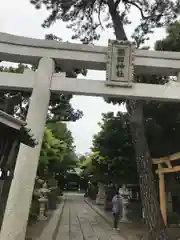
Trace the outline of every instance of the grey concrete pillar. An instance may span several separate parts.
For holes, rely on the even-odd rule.
[[[54,71],[54,61],[49,58],[42,58],[39,63],[38,71],[37,71],[36,75],[27,118],[28,127],[30,127],[36,138],[39,143],[35,148],[31,148],[23,144],[20,145],[20,149],[18,155],[13,178],[7,203],[4,217],[0,235],[0,240],[24,240],[25,236],[31,201],[34,184],[39,158],[46,120],[48,107],[50,98],[50,87],[51,83],[52,75]]]

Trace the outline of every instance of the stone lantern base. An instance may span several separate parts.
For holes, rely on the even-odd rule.
[[[40,206],[40,210],[38,220],[42,221],[47,220],[47,216],[46,218],[45,213],[46,205],[48,200],[45,198],[43,197],[39,199]]]

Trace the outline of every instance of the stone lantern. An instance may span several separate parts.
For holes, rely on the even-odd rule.
[[[47,217],[45,215],[45,207],[47,203],[48,199],[47,201],[47,198],[43,197],[39,198],[38,200],[40,204],[40,208],[38,220],[43,221],[47,219]]]
[[[128,209],[127,211],[128,202],[129,192],[125,186],[123,186],[121,190],[122,202],[123,207],[122,214],[121,222],[130,222],[127,217]]]
[[[47,219],[46,215],[45,217],[46,205],[48,201],[47,195],[50,191],[47,187],[47,185],[45,181],[41,189],[40,190],[40,198],[38,200],[40,204],[40,210],[38,220],[43,221]]]
[[[99,205],[104,205],[105,201],[106,194],[105,191],[104,184],[100,182],[98,184],[98,192],[96,198],[96,204]]]

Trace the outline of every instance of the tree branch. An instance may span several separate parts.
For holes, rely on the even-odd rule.
[[[98,15],[98,17],[99,23],[102,29],[104,30],[104,28],[101,21],[101,15],[100,17],[101,13],[101,7],[103,3],[103,0],[101,0],[99,4]]]
[[[132,1],[127,0],[126,3],[129,4],[130,4],[136,7],[140,12],[141,16],[143,20],[149,17],[144,16],[144,14],[142,8],[136,3]]]
[[[117,9],[118,6],[121,1],[122,0],[116,0],[115,4],[113,5],[115,5],[115,9]]]

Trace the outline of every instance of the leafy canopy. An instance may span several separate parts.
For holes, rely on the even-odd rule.
[[[129,125],[126,114],[119,113],[115,115],[111,112],[102,115],[102,119],[99,124],[101,128],[99,132],[93,138],[93,142],[92,153],[88,156],[83,156],[83,161],[80,164],[83,170],[82,175],[83,176],[97,181],[101,181],[105,183],[113,182],[114,183],[137,183],[137,174],[135,158],[130,132]]]
[[[102,115],[102,119],[100,125],[101,128],[98,134],[95,135],[93,139],[93,144],[92,151],[98,151],[100,155],[104,158],[104,163],[106,166],[105,171],[108,176],[109,181],[116,183],[128,183],[137,182],[137,172],[136,167],[135,156],[131,137],[129,123],[127,119],[127,114],[119,112],[117,115],[111,112]]]
[[[76,167],[77,163],[77,159],[74,149],[75,151],[74,141],[71,132],[67,129],[67,125],[66,124],[61,122],[56,122],[58,123],[52,123],[47,125],[45,129],[42,145],[39,163],[38,171],[38,175],[43,175],[47,173],[51,176],[64,174],[63,175],[67,174],[67,171]]]
[[[148,140],[152,156],[158,157],[168,155],[179,151],[180,147],[180,143],[179,142],[178,137],[180,133],[180,120],[179,122],[180,114],[180,103],[165,102],[167,103],[152,102],[144,104],[144,112],[146,124],[146,131],[148,136]],[[168,51],[180,51],[180,21],[176,21],[171,24],[166,28],[167,36],[163,39],[156,42],[155,46],[155,50]],[[167,78],[167,84],[172,84],[177,79]],[[159,81],[161,85],[163,82],[163,78],[162,81]]]
[[[72,29],[74,32],[73,38],[79,38],[84,43],[92,42],[94,40],[98,40],[100,37],[100,30],[107,28],[113,27],[114,21],[118,19],[123,24],[130,24],[128,17],[128,15],[133,8],[139,9],[140,17],[140,24],[135,28],[134,38],[139,41],[139,40],[144,41],[146,38],[147,33],[151,33],[155,27],[161,27],[170,23],[174,19],[176,19],[179,13],[180,1],[178,0],[156,0],[152,1],[144,0],[139,0],[135,1],[131,0],[41,0],[43,1],[35,0],[31,0],[30,2],[35,5],[36,9],[40,9],[44,5],[50,13],[49,15],[42,25],[44,27],[49,27],[57,20],[61,20],[68,23],[68,27]],[[139,39],[139,35],[141,35],[141,39]],[[124,37],[126,38],[123,31]],[[116,33],[116,29],[114,29]]]
[[[93,179],[93,181],[100,181],[105,182],[108,180],[107,177],[107,166],[104,157],[103,157],[98,153],[100,152],[92,152],[92,153],[87,156],[86,155],[86,160],[81,163],[80,166],[83,171],[82,170],[81,176],[85,178],[86,179]]]

